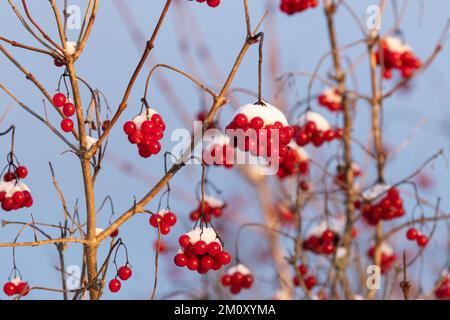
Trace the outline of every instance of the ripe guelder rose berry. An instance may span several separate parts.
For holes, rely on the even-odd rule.
[[[428,242],[428,238],[427,236],[423,234],[415,228],[411,228],[407,230],[406,236],[408,240],[412,241],[416,241],[418,246],[420,247],[424,247],[426,246]]]
[[[264,157],[270,161],[278,161],[287,154],[287,147],[294,133],[293,127],[289,126],[285,115],[277,108],[264,102],[264,105],[252,104],[248,104],[240,107],[233,116],[233,119],[226,128],[226,134],[232,138],[232,145],[241,151],[250,152],[251,155]]]
[[[221,1],[219,0],[196,0],[197,2],[202,3],[206,2],[206,4],[210,7],[214,8],[218,6],[219,6]]]
[[[388,79],[392,79],[392,70],[396,69],[400,71],[403,78],[410,78],[414,72],[422,66],[421,60],[416,57],[409,46],[404,43],[401,39],[394,37],[387,37],[381,40],[381,47],[376,54],[376,57],[378,65],[384,64],[384,78]]]
[[[305,284],[305,285],[310,291],[317,283],[317,278],[313,275],[308,275],[308,269],[306,265],[300,264],[298,267],[298,272],[303,280]],[[293,279],[294,286],[300,286],[301,282],[301,281],[297,275],[296,274]]]
[[[174,259],[175,266],[186,267],[192,271],[196,271],[200,274],[205,274],[210,270],[219,270],[222,266],[230,263],[231,257],[229,253],[223,250],[220,240],[218,236],[213,228],[204,227],[204,228],[199,227],[179,237],[179,243],[181,247]]]
[[[28,295],[28,294],[30,290],[28,283],[24,281],[19,278],[16,278],[4,284],[3,289],[4,293],[8,296],[19,295],[24,296]]]
[[[445,271],[442,278],[440,279],[437,287],[434,293],[436,297],[436,298],[444,300],[450,300],[450,273],[449,275],[447,271]]]
[[[159,142],[163,137],[166,126],[161,116],[154,110],[150,108],[145,108],[140,114],[124,124],[123,129],[128,138],[130,143],[137,145],[139,155],[144,158],[148,158],[152,155],[158,154],[161,150],[161,146]]]
[[[226,287],[230,287],[230,292],[235,295],[239,293],[243,289],[250,289],[254,281],[254,278],[251,272],[247,267],[242,264],[238,264],[228,269],[227,273],[222,276],[221,280],[221,284]]]
[[[315,147],[319,147],[325,142],[330,142],[336,139],[341,139],[343,135],[343,130],[339,129],[333,130],[330,126],[329,122],[325,118],[319,114],[311,111],[308,111],[301,116],[298,121],[298,125],[294,126],[295,133],[294,134],[295,140],[298,145],[302,147],[310,143],[312,143]]]
[[[309,166],[308,161],[309,157],[305,150],[294,143],[290,142],[287,147],[287,154],[283,157],[280,158],[279,167],[277,174],[278,178],[283,179],[287,177],[300,175],[305,176],[309,173]]]
[[[307,250],[317,254],[331,255],[336,251],[336,247],[339,242],[340,235],[343,231],[344,225],[344,221],[343,217],[339,216],[339,217],[329,219],[329,221],[323,221],[319,223],[314,225],[308,230],[306,238],[303,242],[303,246],[304,250]]]
[[[396,256],[394,251],[392,247],[388,244],[384,242],[379,246],[379,250],[381,255],[381,272],[384,273],[388,272],[389,270],[392,266],[396,259]],[[367,255],[375,261],[375,248],[373,245],[368,251]]]
[[[219,166],[221,165],[228,169],[233,167],[235,153],[234,149],[230,145],[230,138],[224,135],[220,135],[212,138],[205,148],[203,152],[203,162],[207,165],[214,165]],[[206,136],[204,139],[207,140]]]
[[[26,184],[20,181],[20,177],[26,177],[28,173],[27,169],[23,166],[18,166],[15,173],[8,171],[4,176],[3,181],[0,181],[0,200],[1,208],[5,211],[18,210],[25,207],[30,208],[33,203],[33,199],[30,190]]]
[[[204,199],[203,212],[205,216],[203,221],[210,222],[213,216],[217,218],[222,216],[223,210],[226,206],[225,202],[213,196],[205,195]],[[199,201],[198,207],[190,213],[190,217],[191,221],[197,221],[200,217],[202,210],[202,203],[203,202]]]
[[[280,5],[280,10],[285,13],[289,15],[291,15],[308,9],[311,8],[317,7],[318,3],[318,0],[281,0]]]
[[[339,111],[343,111],[342,98],[342,96],[341,96],[336,88],[329,88],[325,90],[324,90],[321,95],[319,95],[318,99],[318,103],[322,106],[333,112]]]
[[[177,218],[175,214],[167,209],[164,209],[155,214],[150,215],[149,224],[155,228],[159,228],[158,227],[159,224],[160,233],[163,235],[167,235],[170,231],[171,227],[172,227],[176,224]]]
[[[362,206],[361,210],[365,221],[371,225],[377,225],[380,220],[391,220],[402,216],[406,213],[403,207],[403,201],[398,190],[387,185],[382,185],[378,184],[363,193],[363,195],[365,202]],[[388,190],[385,196],[377,200],[380,196],[386,192]]]
[[[59,92],[57,92],[53,97],[53,102],[56,107],[61,108],[62,108],[62,112],[66,118],[64,118],[61,122],[61,129],[65,132],[67,133],[72,131],[74,127],[74,123],[72,119],[69,118],[74,115],[76,110],[75,106],[69,98],[65,95]]]

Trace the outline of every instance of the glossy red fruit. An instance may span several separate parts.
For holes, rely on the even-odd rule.
[[[406,234],[407,238],[407,239],[412,241],[417,239],[418,235],[418,233],[417,229],[413,228],[409,228],[411,229],[408,229]]]
[[[135,130],[136,132],[136,124],[132,121],[128,121],[124,123],[123,129],[126,135],[131,135]]]
[[[160,230],[160,233],[163,235],[167,235],[170,231],[170,226],[163,222],[161,222],[159,226]]]
[[[246,126],[248,122],[246,115],[239,113],[234,118],[234,122],[237,126],[242,128]]]
[[[53,97],[53,102],[56,107],[63,107],[67,100],[66,96],[64,94],[60,93],[56,93]]]
[[[214,262],[213,258],[207,255],[206,255],[202,257],[200,263],[201,268],[207,271],[211,269],[213,267],[214,263]]]
[[[305,279],[305,284],[308,289],[312,289],[317,283],[317,278],[314,276],[310,276]]]
[[[238,294],[241,290],[241,286],[231,286],[230,292],[233,294]]]
[[[26,167],[24,166],[20,166],[18,167],[17,167],[16,171],[16,175],[21,179],[23,179],[27,177],[28,173],[28,171]]]
[[[21,295],[22,296],[27,296],[30,291],[30,290],[29,286],[27,282],[21,281],[21,282],[17,284],[17,289],[16,293]]]
[[[245,275],[242,281],[242,287],[247,289],[251,287],[253,283],[254,279],[252,275],[250,274],[246,274],[248,275]]]
[[[109,290],[113,293],[117,293],[121,288],[121,282],[117,279],[112,279],[109,283]]]
[[[219,253],[220,253],[221,249],[221,245],[217,242],[214,241],[209,244],[208,243],[208,248],[207,252],[209,255],[214,257],[215,256]]]
[[[65,132],[67,133],[72,131],[74,127],[74,124],[72,120],[68,118],[66,118],[61,121],[61,129]]]
[[[232,278],[230,275],[224,275],[221,280],[222,285],[227,286],[231,286]]]
[[[263,128],[264,124],[264,122],[262,118],[257,116],[255,118],[254,116],[250,122],[250,127],[256,130]]]
[[[208,249],[208,245],[204,241],[200,240],[201,241],[197,241],[194,245],[194,249],[197,255],[202,255],[206,253]]]
[[[243,280],[244,276],[239,272],[235,272],[232,277],[231,284],[232,282],[232,286],[240,286]]]
[[[188,259],[185,254],[181,253],[179,253],[174,257],[174,261],[175,265],[176,265],[180,267],[185,267],[187,265]]]
[[[22,192],[21,191],[15,191],[12,197],[14,202],[14,203],[20,206],[24,203],[25,198]]]
[[[71,117],[75,112],[75,105],[69,102],[65,104],[64,105],[63,110],[63,114],[67,117]]]
[[[163,217],[164,222],[171,227],[175,225],[176,224],[177,218],[175,214],[171,212],[167,212]]]
[[[199,267],[199,262],[198,258],[194,257],[192,257],[188,259],[187,264],[188,269],[193,271],[198,269]]]
[[[8,296],[12,296],[17,293],[17,288],[15,284],[11,282],[6,282],[3,288],[4,293]]]
[[[428,241],[428,237],[424,235],[420,234],[419,234],[416,239],[417,243],[420,247],[425,247],[427,245]]]
[[[220,5],[220,0],[207,0],[207,5],[210,7],[214,8]]]
[[[14,173],[10,171],[8,172],[4,175],[4,180],[5,182],[9,182],[14,180],[16,178]]]
[[[222,252],[218,253],[216,257],[218,262],[219,262],[223,265],[226,265],[230,263],[231,261],[231,257],[229,253],[224,251]]]
[[[119,229],[117,229],[113,231],[110,235],[110,237],[114,238],[118,236],[119,234]]]
[[[190,245],[190,237],[187,235],[183,235],[179,237],[179,243],[181,247],[186,248]]]
[[[329,243],[333,242],[335,236],[334,235],[333,231],[327,229],[327,230],[324,231],[322,235],[322,240],[325,242]]]
[[[322,251],[324,254],[328,255],[333,253],[334,252],[334,248],[333,244],[329,244],[331,243],[324,245]]]
[[[121,266],[118,271],[118,275],[120,279],[125,281],[129,279],[132,275],[132,269],[130,267],[126,266]]]

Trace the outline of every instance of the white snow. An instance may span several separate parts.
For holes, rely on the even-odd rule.
[[[322,93],[326,98],[328,102],[339,103],[343,102],[342,101],[342,99],[341,95],[337,94],[335,88],[329,88],[325,90]]]
[[[264,125],[273,124],[276,122],[282,122],[283,126],[287,126],[288,124],[287,118],[285,116],[282,111],[281,111],[276,107],[271,105],[264,101],[266,106],[257,105],[253,104],[247,104],[242,106],[234,113],[233,118],[238,114],[242,113],[247,116],[249,122],[255,117],[259,117],[263,119]]]
[[[382,242],[380,246],[380,250],[382,254],[383,253],[388,256],[390,256],[394,255],[394,249],[388,243],[384,242]]]
[[[391,186],[386,184],[375,184],[374,186],[366,190],[362,193],[363,198],[367,200],[371,200],[377,198],[391,188]]]
[[[66,42],[66,53],[70,55],[71,55],[75,54],[77,47],[77,43],[75,42]]]
[[[136,127],[139,131],[142,123],[147,120],[150,120],[153,115],[158,113],[157,111],[151,108],[144,108],[142,112],[131,120],[136,124]]]
[[[328,121],[320,114],[315,112],[309,111],[300,116],[300,117],[298,121],[298,125],[303,126],[309,121],[311,121],[315,123],[318,130],[325,131],[330,129],[330,125]]]
[[[20,181],[18,181],[14,180],[9,182],[1,181],[0,184],[0,191],[5,191],[6,194],[5,197],[10,197],[17,191],[26,191],[30,192],[30,190],[28,186],[24,183]]]
[[[224,206],[224,202],[221,200],[213,196],[205,195],[204,200],[204,201],[208,203],[209,206],[215,208],[219,208]]]
[[[307,233],[307,237],[314,236],[321,237],[323,233],[326,229],[329,229],[338,234],[340,234],[343,232],[345,225],[345,221],[344,219],[340,217],[335,217],[337,218],[330,218],[328,221],[324,220],[314,225],[309,229]]]
[[[230,275],[234,274],[235,272],[239,272],[243,275],[251,274],[251,272],[247,267],[242,264],[238,264],[228,269],[227,274]]]
[[[220,245],[221,245],[216,233],[213,228],[206,227],[202,228],[198,227],[185,234],[189,236],[191,244],[195,244],[197,242],[201,240],[207,243],[208,244],[212,242],[216,242]]]
[[[303,160],[307,160],[309,159],[309,155],[304,148],[300,147],[296,142],[292,141],[287,145],[290,147],[290,148],[295,150],[299,154],[302,159]]]
[[[389,50],[398,53],[403,53],[407,51],[411,51],[411,48],[406,44],[399,38],[395,37],[386,37],[384,39]]]
[[[87,148],[88,149],[92,147],[92,145],[94,145],[97,141],[98,140],[90,136],[86,136]]]

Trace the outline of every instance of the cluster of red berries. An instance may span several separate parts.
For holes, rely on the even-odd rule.
[[[322,233],[317,235],[315,234],[310,235],[303,243],[303,248],[317,254],[323,254],[328,255],[333,253],[336,249],[336,245],[339,241],[339,235],[334,231],[330,229],[325,229]]]
[[[232,168],[234,163],[235,150],[229,145],[229,137],[223,136],[214,139],[205,149],[203,153],[203,160],[205,164],[210,165],[212,164],[217,166],[221,165],[228,169]]]
[[[408,240],[412,241],[416,241],[418,246],[420,247],[424,247],[426,246],[428,242],[428,238],[427,236],[423,234],[415,228],[411,228],[407,230],[406,236]]]
[[[328,109],[329,111],[334,112],[339,111],[343,111],[342,98],[337,89],[333,88],[330,88],[325,90],[319,95],[318,99],[318,103],[322,106]]]
[[[308,274],[308,270],[307,266],[301,264],[298,266],[298,270],[304,282],[307,289],[310,290],[317,284],[317,278],[313,275],[306,275]],[[300,281],[299,277],[295,276],[294,275],[293,282],[296,287],[300,286]]]
[[[295,134],[295,139],[296,143],[300,146],[304,146],[311,143],[316,147],[320,147],[324,142],[330,142],[336,139],[341,139],[343,135],[343,129],[339,129],[333,130],[329,125],[328,121],[323,118],[319,113],[308,112],[302,116],[299,121],[299,125],[294,126]]]
[[[310,8],[313,8],[318,6],[318,0],[281,0],[280,6],[280,10],[285,13],[289,15],[296,14],[294,13],[301,12]]]
[[[203,213],[204,214],[203,218],[205,222],[209,223],[213,216],[217,218],[221,216],[226,205],[223,201],[212,196],[205,196],[203,205],[202,206],[202,201],[199,201],[198,207],[190,213],[190,217],[191,221],[196,221],[200,218],[202,211],[203,206]]]
[[[129,142],[137,145],[139,155],[144,158],[148,158],[152,155],[157,155],[161,149],[160,141],[163,137],[166,126],[162,118],[154,109],[146,108],[143,112],[132,120],[125,123],[123,129],[128,138]]]
[[[444,279],[441,281],[439,285],[436,289],[434,293],[435,293],[436,298],[440,299],[444,299],[449,300],[450,298],[450,275],[446,275]]]
[[[112,293],[116,293],[120,290],[122,285],[120,280],[125,281],[127,281],[132,275],[132,270],[128,263],[125,265],[120,267],[117,271],[116,277],[109,282],[109,289]]]
[[[263,156],[270,159],[278,160],[286,155],[288,150],[287,146],[294,134],[293,128],[289,126],[284,115],[280,110],[273,106],[266,104],[264,106],[252,104],[248,104],[239,108],[230,124],[226,128],[227,135],[233,135],[235,143],[233,145],[242,151],[249,152],[254,156]],[[274,141],[278,135],[278,141]],[[241,136],[246,139],[239,139]]]
[[[28,174],[28,169],[24,166],[19,166],[15,168],[15,172],[9,171],[4,175],[3,179],[0,183],[0,201],[2,209],[6,211],[17,210],[26,207],[31,207],[33,204],[33,199],[30,190],[27,185],[19,180],[26,178]]]
[[[288,149],[287,153],[284,157],[280,158],[279,164],[279,168],[277,172],[277,176],[281,179],[299,174],[304,176],[308,174],[309,170],[308,156],[303,149],[293,144],[288,145]]]
[[[17,278],[4,284],[3,289],[4,293],[8,296],[18,295],[25,296],[29,294],[30,288],[27,282],[21,280],[20,278]]]
[[[362,206],[362,211],[364,219],[371,225],[377,225],[380,220],[390,220],[399,217],[403,216],[405,212],[403,205],[403,201],[400,196],[399,191],[395,188],[391,188],[383,198],[376,203],[367,203]]]
[[[205,112],[199,112],[197,115],[196,119],[199,121],[201,121],[203,123],[206,119],[207,113]],[[213,120],[209,125],[207,129],[211,129],[216,128],[216,124]]]
[[[219,6],[221,1],[219,0],[196,0],[197,2],[202,3],[206,2],[208,6],[214,8],[218,6]]]
[[[151,215],[149,221],[150,225],[157,229],[159,224],[159,228],[160,232],[163,235],[167,235],[170,231],[172,227],[176,224],[177,220],[176,214],[172,212],[167,209],[166,209],[154,214]]]
[[[384,66],[384,78],[388,79],[392,79],[392,70],[395,69],[400,70],[401,74],[403,78],[407,78],[411,77],[414,72],[421,67],[422,64],[420,59],[415,56],[410,47],[403,43],[401,39],[393,37],[388,37],[381,40],[381,49],[376,54],[377,64],[381,65],[382,59]],[[381,56],[381,51],[382,49],[383,56]]]
[[[379,248],[381,252],[381,266],[380,264],[381,272],[383,273],[387,272],[392,266],[393,264],[396,260],[396,256],[392,248],[388,244],[384,243],[382,243]],[[372,258],[373,259],[375,259],[375,247],[372,246],[368,251],[368,256]]]
[[[74,123],[72,119],[69,118],[74,115],[75,111],[75,106],[70,100],[67,96],[62,93],[58,92],[53,97],[53,103],[56,107],[61,108],[63,113],[66,118],[62,120],[60,125],[62,130],[67,133],[72,131],[74,127]]]
[[[227,272],[227,273],[222,276],[221,280],[221,284],[226,287],[230,287],[230,293],[235,295],[240,293],[241,289],[250,289],[254,281],[254,278],[249,269],[241,264],[231,267]]]
[[[179,267],[186,267],[192,271],[196,271],[200,274],[205,274],[210,270],[219,270],[222,266],[230,263],[231,257],[229,253],[223,250],[221,243],[216,239],[218,238],[216,232],[211,228],[196,228],[186,234],[180,236],[179,241],[181,248],[174,258],[174,263]]]

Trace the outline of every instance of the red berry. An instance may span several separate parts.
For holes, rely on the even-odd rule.
[[[198,269],[199,267],[199,262],[198,258],[194,257],[190,257],[187,263],[187,265],[188,269],[193,271]]]
[[[136,124],[132,121],[128,121],[124,124],[123,129],[125,133],[125,134],[130,135],[135,131],[137,130]]]
[[[308,121],[305,125],[305,130],[307,133],[311,133],[311,134],[315,132],[316,132],[317,128],[316,123],[312,121]]]
[[[220,0],[207,0],[207,5],[210,7],[214,8],[220,5]]]
[[[312,289],[317,283],[317,280],[315,276],[310,276],[305,279],[305,284],[308,289]]]
[[[132,269],[130,267],[126,266],[121,266],[118,271],[118,275],[120,279],[125,281],[129,279],[132,275]]]
[[[170,226],[165,223],[166,222],[161,222],[159,225],[160,233],[163,235],[167,235],[170,231]]]
[[[12,197],[14,202],[14,203],[20,206],[24,203],[25,198],[22,192],[21,191],[15,191]]]
[[[162,123],[163,122],[162,117],[158,114],[154,114],[151,118],[151,119],[155,124],[159,126],[161,122]]]
[[[221,281],[222,285],[225,286],[231,286],[232,278],[230,275],[223,275]]]
[[[208,245],[204,241],[200,240],[201,241],[197,241],[194,245],[194,249],[197,255],[202,255],[206,253],[208,249]]]
[[[252,119],[250,122],[250,125],[253,129],[258,130],[264,127],[264,122],[262,118],[257,116],[253,118]]]
[[[17,293],[17,288],[15,284],[11,282],[6,282],[3,288],[4,293],[9,296],[11,296]]]
[[[118,292],[121,288],[121,282],[117,279],[112,279],[109,283],[109,288],[112,293],[114,293]]]
[[[12,172],[11,171],[7,172],[4,176],[4,181],[6,182],[10,182],[14,180],[15,178],[15,174]]]
[[[327,243],[330,243],[334,241],[334,236],[335,238],[334,232],[328,229],[324,231],[322,235],[322,240]]]
[[[239,272],[235,272],[232,277],[232,286],[240,286],[242,281],[243,281],[244,276]]]
[[[185,254],[181,253],[180,253],[176,255],[174,259],[174,263],[179,267],[185,267],[187,264],[188,260]]]
[[[75,112],[75,105],[69,102],[65,104],[63,108],[63,114],[67,117],[71,117]]]
[[[220,253],[221,249],[221,245],[217,242],[214,241],[209,244],[208,245],[208,249],[207,251],[209,255],[214,257],[215,256],[219,253]]]
[[[324,244],[322,251],[324,254],[328,255],[333,253],[334,251],[334,245],[330,243],[329,243],[325,245]]]
[[[206,255],[202,257],[200,263],[201,268],[207,271],[211,269],[213,267],[214,263],[214,261],[210,256]]]
[[[27,296],[30,291],[30,289],[27,282],[22,281],[17,285],[17,289],[16,293],[22,296]]]
[[[218,261],[219,262],[223,265],[226,265],[230,263],[231,261],[231,257],[229,253],[224,251],[222,252],[221,252],[216,256]]]
[[[110,237],[114,238],[118,236],[119,232],[119,229],[117,229],[113,231],[110,235]]]
[[[179,239],[179,243],[181,247],[185,248],[189,247],[190,243],[190,238],[189,236],[185,234],[185,235],[180,236]]]
[[[61,129],[65,132],[67,133],[73,130],[74,126],[74,125],[73,121],[69,118],[66,118],[61,121]]]
[[[27,177],[28,173],[28,171],[26,167],[24,166],[20,166],[18,167],[17,167],[16,171],[16,175],[21,179],[23,179]]]
[[[248,122],[246,115],[239,113],[234,118],[234,123],[238,126],[242,128],[246,126]]]
[[[417,244],[421,247],[425,247],[427,245],[428,241],[428,237],[424,235],[420,234],[417,237]]]
[[[66,103],[67,99],[65,95],[61,93],[56,93],[53,97],[53,104],[57,107],[62,107]]]
[[[233,294],[238,294],[241,290],[241,286],[233,286],[235,285],[231,286],[230,292]]]
[[[246,274],[248,275],[245,275],[242,281],[242,287],[247,289],[250,288],[253,283],[254,279],[252,275],[250,274]]]
[[[171,212],[166,212],[163,217],[164,221],[167,225],[171,227],[175,225],[177,220],[177,218],[175,214]]]
[[[418,235],[418,233],[417,229],[413,228],[409,228],[411,229],[408,229],[406,234],[407,238],[407,239],[412,241],[417,239]]]

